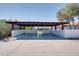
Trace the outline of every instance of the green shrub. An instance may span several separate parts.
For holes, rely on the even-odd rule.
[[[5,20],[0,20],[0,37],[1,39],[4,38],[8,37],[11,33],[11,31],[10,27],[6,22]]]

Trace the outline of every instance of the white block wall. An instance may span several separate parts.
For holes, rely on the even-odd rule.
[[[54,33],[53,34],[57,35],[64,38],[79,38],[79,30],[58,30],[60,31],[57,30],[52,32]]]
[[[64,34],[64,30],[53,30],[52,33],[58,36],[63,37],[64,37],[65,33]]]
[[[12,37],[14,37],[22,34],[24,32],[21,30],[12,30]]]
[[[79,38],[79,30],[42,30],[41,33],[52,33],[58,36],[65,38]],[[14,37],[20,35],[24,33],[37,33],[37,30],[13,30],[12,33],[12,37]]]
[[[35,30],[13,30],[12,33],[12,37],[14,37],[20,35],[24,33],[37,33],[37,31]]]
[[[79,38],[79,30],[65,30],[65,33],[64,38]]]

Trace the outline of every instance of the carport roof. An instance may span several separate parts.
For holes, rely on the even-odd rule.
[[[19,22],[7,21],[6,23],[12,24],[13,25],[26,26],[56,26],[60,25],[69,24],[69,22]]]

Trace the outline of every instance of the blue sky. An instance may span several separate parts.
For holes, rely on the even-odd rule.
[[[12,3],[14,4],[10,3],[11,4],[8,3],[6,4],[0,4],[0,18],[3,19],[10,19],[15,20],[16,19],[20,21],[46,21],[50,22],[53,21],[51,22],[57,21],[56,16],[57,11],[64,7],[66,5],[62,3],[27,3],[23,4],[25,3],[21,4],[23,3],[15,3],[17,4]]]

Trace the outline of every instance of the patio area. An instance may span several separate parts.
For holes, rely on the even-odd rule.
[[[5,42],[1,42],[0,40],[0,56],[79,56],[79,40],[11,40],[13,41]]]

